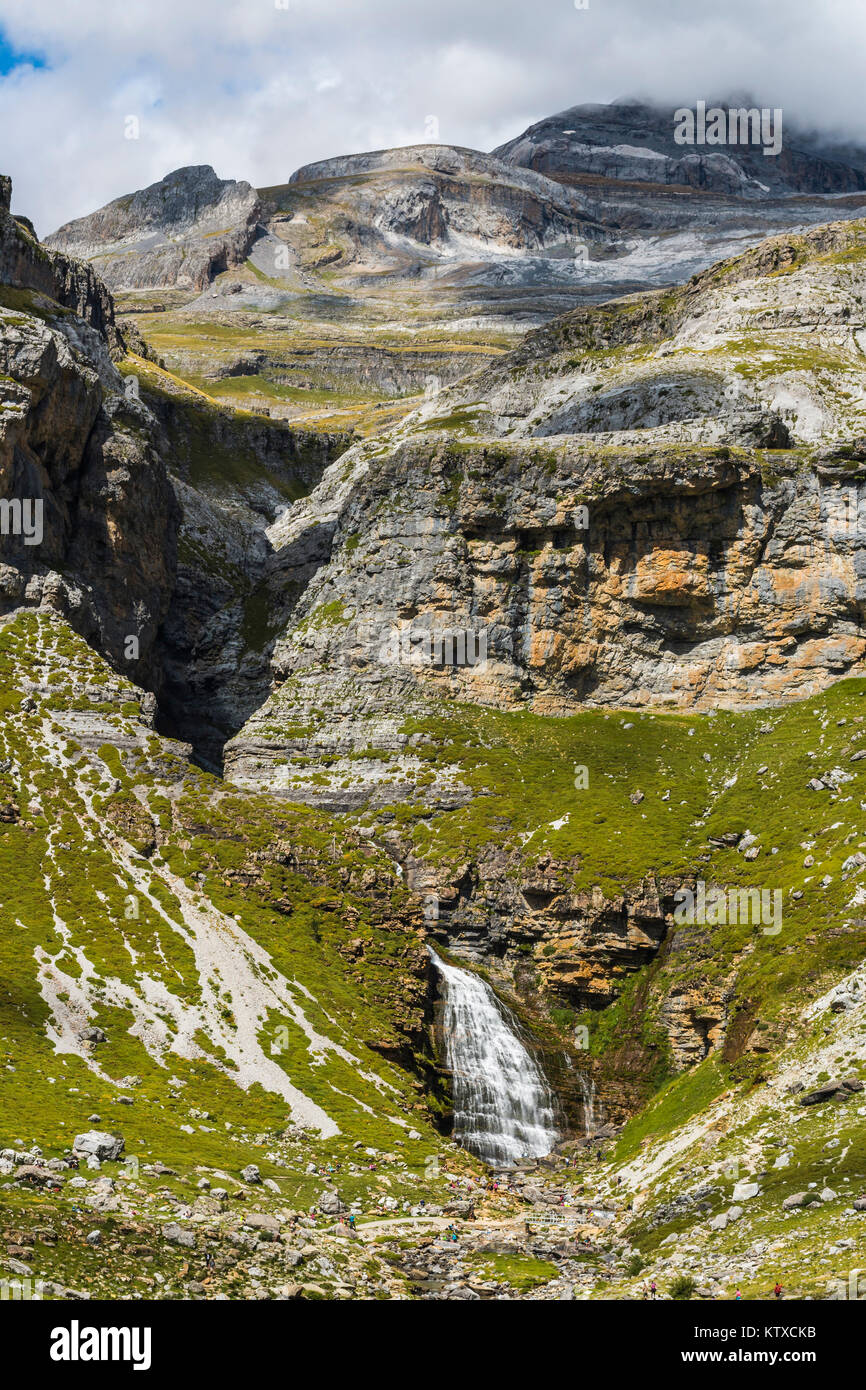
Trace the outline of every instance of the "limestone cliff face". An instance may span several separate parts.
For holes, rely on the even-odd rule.
[[[135,288],[172,285],[201,291],[216,274],[243,262],[255,238],[260,209],[258,198],[248,183],[219,179],[210,166],[194,166],[174,171],[156,184],[115,200],[98,211],[64,225],[46,239],[46,246],[95,263],[103,279],[113,288]]]
[[[391,434],[352,449],[309,497],[272,528],[273,570],[294,585],[299,596],[272,658],[277,692],[228,749],[230,773],[345,805],[377,795],[374,778],[347,762],[351,754],[394,745],[399,726],[394,712],[443,697],[561,716],[582,705],[700,709],[768,704],[812,694],[862,664],[866,564],[866,393],[863,370],[865,226],[851,222],[771,241],[667,294],[637,296],[573,313],[527,337],[520,349],[433,397]],[[446,657],[440,640],[451,633],[475,650]],[[333,778],[304,760],[326,754],[339,760]]]
[[[576,238],[611,245],[615,238],[596,223],[583,196],[533,171],[518,169],[477,151],[441,145],[422,145],[333,159],[303,167],[291,176],[290,189],[312,195],[343,212],[360,256],[371,235],[406,239],[424,246],[460,246],[460,237],[503,249],[543,252],[557,244],[566,249]],[[268,190],[272,199],[280,190]]]
[[[347,804],[346,785],[363,775],[342,760],[324,784],[292,766],[326,751],[345,755],[392,744],[395,711],[443,697],[562,716],[582,705],[695,709],[766,704],[801,697],[856,669],[863,658],[864,540],[857,526],[845,526],[846,502],[866,481],[866,455],[807,462],[791,452],[760,453],[729,449],[637,453],[559,441],[557,447],[484,445],[458,447],[428,438],[359,465],[354,488],[338,515],[330,557],[309,585],[273,655],[277,692],[229,747],[230,775],[291,789],[297,775],[307,794]],[[438,664],[431,655],[436,632],[463,632],[485,647],[485,657],[470,664]],[[339,691],[341,718],[319,717]],[[291,722],[292,736],[280,737],[282,721]]]
[[[93,327],[106,341],[115,356],[122,355],[123,347],[121,336],[115,322],[114,303],[104,283],[91,267],[60,253],[47,253],[24,222],[13,218],[9,211],[11,196],[11,181],[5,176],[0,183],[0,284],[44,295]]]
[[[118,663],[125,663],[128,638],[137,638],[137,654],[128,668],[142,684],[153,676],[153,645],[174,585],[176,505],[156,443],[155,420],[127,391],[111,359],[111,347],[120,346],[110,295],[91,268],[44,250],[0,208],[0,498],[42,508],[39,535],[32,528],[30,537],[10,523],[0,538],[0,603],[2,609],[41,604],[63,613],[75,628]]]

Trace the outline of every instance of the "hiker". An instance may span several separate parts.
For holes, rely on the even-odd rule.
[[[774,1296],[777,1300],[782,1296],[783,1287],[779,1281],[777,1281],[774,1287]]]
[[[735,1293],[735,1301],[740,1301],[742,1298],[742,1293],[738,1287]]]
[[[653,1300],[657,1295],[657,1288],[656,1281],[653,1279],[650,1284],[650,1296]]]

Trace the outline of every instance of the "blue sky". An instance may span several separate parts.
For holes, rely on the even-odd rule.
[[[19,52],[8,40],[2,29],[0,29],[0,77],[12,72],[16,67],[27,66],[40,68],[45,66],[45,60],[40,54]]]
[[[13,178],[13,208],[33,218],[40,235],[187,164],[211,164],[220,174],[261,186],[283,182],[303,163],[336,155],[424,141],[435,117],[441,141],[489,150],[545,116],[581,102],[608,102],[624,95],[647,96],[685,106],[729,92],[751,91],[758,106],[783,107],[785,118],[866,141],[866,105],[862,100],[866,12],[864,0],[729,0],[705,6],[690,0],[590,0],[578,9],[574,0],[321,0],[0,0],[0,170]],[[129,138],[131,116],[138,138]]]

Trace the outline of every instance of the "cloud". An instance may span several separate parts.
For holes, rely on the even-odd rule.
[[[259,186],[283,182],[299,164],[336,154],[424,140],[435,116],[441,141],[486,149],[519,133],[528,124],[569,105],[636,94],[687,105],[730,92],[752,91],[760,105],[783,106],[788,124],[798,121],[866,140],[866,116],[861,99],[866,12],[861,0],[786,0],[783,18],[775,0],[729,0],[712,8],[681,0],[590,0],[586,10],[568,0],[498,3],[494,0],[166,0],[78,0],[75,5],[37,5],[31,0],[4,0],[0,52],[38,55],[44,66],[15,62],[0,78],[0,170],[13,174],[15,208],[32,216],[43,233],[186,163],[210,163],[225,177],[245,178]],[[128,116],[139,121],[139,139],[126,139]]]

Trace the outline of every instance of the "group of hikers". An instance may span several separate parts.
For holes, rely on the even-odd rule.
[[[653,1278],[649,1284],[642,1285],[641,1294],[642,1299],[655,1299],[658,1295],[658,1291],[656,1282]],[[773,1296],[777,1299],[781,1299],[783,1292],[783,1285],[777,1280],[773,1289]],[[741,1290],[738,1285],[734,1295],[734,1301],[740,1301],[743,1297]]]

